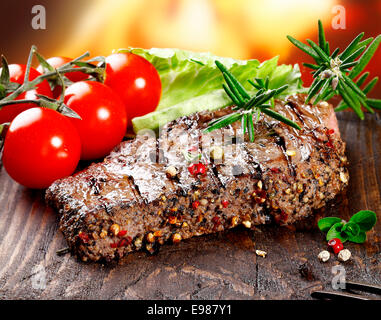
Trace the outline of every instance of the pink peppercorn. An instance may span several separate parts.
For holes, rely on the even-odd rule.
[[[195,201],[192,203],[192,207],[193,209],[197,209],[200,204],[200,202],[199,201]]]
[[[229,201],[225,200],[222,201],[222,206],[225,208],[227,208],[229,204]]]
[[[123,230],[119,231],[120,232],[116,235],[119,237],[123,237],[125,234],[126,236],[127,230]]]
[[[328,241],[328,246],[332,249],[335,254],[338,254],[344,247],[340,239],[336,238],[334,238]]]

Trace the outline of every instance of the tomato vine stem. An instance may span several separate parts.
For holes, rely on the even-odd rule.
[[[9,70],[7,60],[2,55],[2,71],[0,77],[0,85],[4,95],[0,101],[0,110],[5,106],[26,103],[33,103],[38,106],[53,109],[67,116],[80,119],[79,115],[64,104],[64,97],[65,87],[72,83],[64,75],[72,72],[82,72],[88,74],[93,77],[96,81],[103,82],[105,70],[105,58],[101,56],[85,61],[81,61],[91,55],[88,51],[67,63],[57,68],[52,67],[37,51],[37,47],[33,45],[28,56],[24,80],[21,85],[9,81]],[[52,99],[45,96],[37,95],[38,99],[22,99],[16,100],[18,96],[28,91],[35,89],[37,85],[46,80],[56,82],[62,87],[62,93],[59,100]],[[45,72],[29,82],[30,70],[34,56],[37,57]],[[98,65],[95,65],[90,62],[98,62]],[[5,96],[6,93],[10,93],[9,95]]]

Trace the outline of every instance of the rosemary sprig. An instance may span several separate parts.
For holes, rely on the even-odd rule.
[[[361,88],[369,74],[369,72],[361,73],[369,62],[377,49],[381,41],[381,35],[378,35],[375,39],[371,38],[361,41],[365,33],[360,33],[347,47],[341,54],[339,48],[335,49],[331,54],[329,44],[326,40],[325,34],[322,22],[318,20],[318,44],[307,38],[309,46],[290,36],[287,37],[291,43],[309,55],[315,60],[316,64],[303,63],[304,66],[311,68],[314,79],[309,89],[306,102],[312,101],[315,104],[322,100],[328,100],[336,95],[340,95],[343,99],[339,104],[335,111],[340,111],[349,108],[353,109],[360,119],[364,119],[363,107],[371,113],[375,113],[373,109],[381,109],[381,100],[367,98],[367,94],[373,89],[378,79],[377,77],[373,78],[362,90]],[[358,77],[356,81],[354,79]]]
[[[225,91],[235,105],[232,109],[236,111],[210,122],[206,130],[208,132],[225,127],[237,121],[241,121],[243,134],[248,133],[250,141],[253,142],[255,137],[255,127],[254,125],[259,119],[261,112],[275,119],[300,130],[300,126],[272,109],[274,106],[274,97],[278,95],[289,87],[286,85],[276,89],[269,89],[269,80],[267,77],[265,80],[257,78],[255,81],[248,80],[258,91],[252,98],[243,86],[223,64],[218,61],[214,61],[220,70],[227,84],[222,84]]]

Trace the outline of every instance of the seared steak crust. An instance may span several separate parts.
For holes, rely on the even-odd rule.
[[[225,230],[241,224],[249,228],[268,223],[289,224],[308,216],[316,209],[321,208],[345,188],[348,182],[348,173],[346,169],[345,144],[340,138],[332,106],[324,102],[314,106],[304,104],[305,95],[289,96],[285,101],[276,101],[275,109],[296,122],[303,128],[299,131],[262,115],[255,127],[256,134],[254,143],[246,142],[240,135],[240,123],[206,134],[203,131],[211,119],[231,112],[231,107],[213,112],[203,112],[180,118],[166,125],[160,133],[159,139],[148,135],[138,136],[135,140],[123,142],[101,163],[93,164],[88,168],[70,177],[56,181],[47,191],[46,200],[61,214],[60,227],[72,251],[84,260],[103,260],[110,261],[121,257],[132,251],[143,249],[153,252],[168,239],[174,242],[191,237]],[[206,168],[205,174],[192,175],[188,168],[192,165],[184,160],[184,154],[189,148],[192,154],[201,155],[200,161]],[[223,159],[209,159],[211,146],[219,146],[223,151]],[[172,168],[172,176],[168,175],[168,166]]]

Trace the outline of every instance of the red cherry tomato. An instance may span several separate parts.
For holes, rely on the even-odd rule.
[[[55,68],[57,68],[73,60],[70,58],[64,57],[58,56],[60,57],[52,57],[48,59],[47,60],[48,63]],[[88,79],[89,75],[85,73],[81,72],[69,72],[64,75],[71,81],[76,82]],[[55,98],[59,97],[62,91],[62,87],[58,85],[53,89],[53,94],[54,98]],[[37,68],[37,70],[41,73],[45,72],[43,68],[40,64]]]
[[[38,105],[31,103],[23,103],[3,107],[0,111],[0,123],[10,122],[20,113],[30,108],[36,107]],[[33,100],[37,99],[36,94],[44,95],[49,97],[53,97],[49,84],[45,79],[44,81],[37,85],[36,89],[28,91],[19,95],[16,99],[17,100],[31,99]],[[14,64],[9,64],[10,81],[21,84],[22,84],[24,80],[26,68],[26,65]],[[31,67],[29,75],[29,80],[33,80],[42,74],[35,69]]]
[[[161,95],[161,81],[157,71],[153,65],[145,59],[137,55],[130,53],[116,53],[106,57],[106,71],[105,84],[112,88],[121,98],[126,108],[127,116],[130,126],[132,118],[144,115],[155,110],[159,102]]]
[[[64,101],[66,105],[75,111],[82,119],[70,119],[79,132],[82,144],[82,148],[81,159],[86,160],[101,158],[107,155],[115,146],[121,142],[125,134],[127,125],[127,119],[124,105],[120,99],[110,88],[103,84],[92,81],[82,81],[73,84],[66,89]]]
[[[333,238],[328,242],[328,246],[333,250],[335,254],[338,254],[344,247],[341,240],[337,238]]]
[[[10,176],[19,183],[27,187],[40,189],[48,187],[53,182],[58,179],[72,174],[74,171],[79,161],[81,148],[80,139],[77,131],[68,118],[53,110],[38,107],[29,109],[19,114],[11,123],[5,139],[2,159],[4,167]]]

